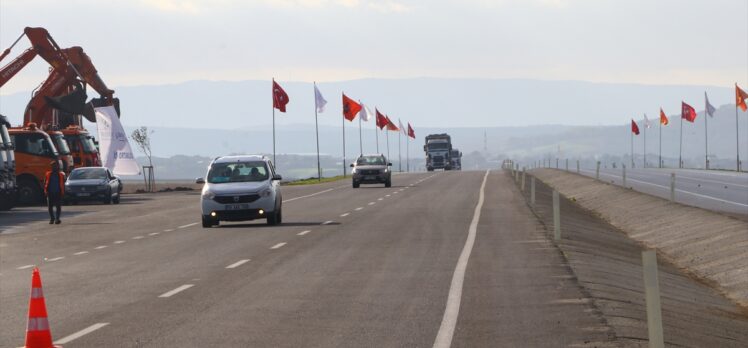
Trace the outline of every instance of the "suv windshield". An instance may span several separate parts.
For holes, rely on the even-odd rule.
[[[385,165],[385,161],[383,156],[365,156],[358,158],[356,165]]]
[[[69,179],[73,180],[96,179],[106,179],[107,175],[106,170],[102,168],[80,168],[72,171],[70,175]]]
[[[57,149],[59,154],[64,155],[68,155],[70,154],[70,150],[62,134],[53,134],[49,136],[51,137],[51,138],[54,142],[55,146]]]
[[[236,182],[253,182],[264,181],[269,178],[269,171],[264,161],[251,161],[247,162],[219,163],[212,164],[208,176],[208,182],[214,184]]]

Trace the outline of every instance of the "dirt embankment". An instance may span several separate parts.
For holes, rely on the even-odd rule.
[[[678,267],[700,280],[710,285],[744,308],[748,308],[748,234],[748,222],[721,214],[697,208],[686,206],[663,199],[608,184],[575,174],[551,169],[536,169],[531,172],[540,180],[559,191],[564,196],[596,214],[637,241],[649,248],[657,249],[659,254]]]

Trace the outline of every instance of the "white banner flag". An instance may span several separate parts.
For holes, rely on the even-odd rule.
[[[99,139],[99,148],[103,166],[110,169],[115,175],[140,175],[140,168],[138,164],[135,160],[133,152],[128,141],[128,138],[120,122],[115,109],[113,106],[95,108],[95,112]]]
[[[318,113],[323,113],[324,111],[325,106],[327,102],[324,98],[315,83],[314,87],[315,97],[315,105]]]
[[[644,114],[645,127],[648,128],[650,128],[650,122],[646,114]]]
[[[362,103],[361,104],[362,107],[360,113],[359,111],[360,116],[363,121],[367,121],[371,120],[373,114],[370,109]]]
[[[407,137],[407,131],[399,118],[398,119],[398,124],[401,132],[402,131]]]

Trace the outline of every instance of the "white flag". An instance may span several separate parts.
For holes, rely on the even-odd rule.
[[[110,169],[114,174],[121,175],[140,175],[140,168],[135,159],[126,134],[120,122],[115,108],[112,106],[94,108],[99,138],[99,148],[103,166]]]
[[[713,117],[714,112],[716,111],[715,107],[711,105],[708,99],[706,92],[705,93],[705,105],[706,103],[705,109],[706,113],[711,117]]]
[[[407,136],[407,131],[403,125],[400,119],[398,117],[398,122],[400,130]]]
[[[315,95],[315,104],[317,111],[317,112],[321,113],[324,112],[324,108],[327,102],[323,97],[321,94],[315,83],[314,87]]]
[[[650,128],[650,122],[646,114],[644,114],[645,126],[646,128]]]
[[[363,121],[367,121],[371,120],[373,114],[369,108],[368,110],[368,107],[362,103],[361,104],[362,107],[359,113],[360,116]]]

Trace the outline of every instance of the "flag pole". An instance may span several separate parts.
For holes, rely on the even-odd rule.
[[[276,155],[276,144],[275,123],[275,107],[274,103],[273,103],[272,108],[272,119],[273,139],[273,163],[277,168]],[[274,87],[270,89],[273,91],[272,98],[273,101],[275,100],[274,89]],[[272,81],[274,85],[274,77]]]
[[[735,113],[736,125],[736,155],[737,165],[736,167],[738,172],[742,171],[741,170],[739,152],[739,129],[738,131],[739,126],[738,117],[738,103],[737,101],[738,97],[736,97]],[[737,85],[736,83],[736,87],[737,89]]]
[[[409,172],[409,140],[410,136],[406,137],[406,171]]]
[[[647,154],[646,147],[647,133],[646,129],[649,128],[649,122],[645,114],[645,121],[646,123],[644,129],[644,155],[643,160],[644,158],[643,168],[646,168],[647,164],[646,157]]]
[[[387,157],[389,161],[390,158],[389,144],[388,137],[388,130],[385,130],[386,137],[387,149]]]
[[[682,153],[682,133],[683,119],[683,115],[681,115],[680,120],[680,137],[679,156],[679,168],[683,168]]]
[[[346,177],[346,165],[345,161],[346,157],[345,142],[346,144],[345,137],[345,115],[342,119],[342,125],[343,145],[343,154],[342,158],[343,166],[343,177]]]
[[[360,114],[359,116],[359,129],[360,147],[360,155],[363,155],[362,136],[362,118]],[[363,105],[360,100],[358,100],[359,104],[363,106]],[[364,109],[364,107],[362,107],[362,111],[366,112]]]
[[[633,128],[630,132],[631,136],[631,166],[632,170],[634,166],[634,158],[633,141],[633,134],[634,136]]]
[[[321,172],[320,157],[319,144],[318,123],[318,112],[317,103],[316,92],[315,93],[315,120],[316,142],[317,154],[318,176],[318,180],[321,181]],[[314,83],[313,81],[315,92],[316,90],[316,80]]]
[[[398,131],[398,162],[399,172],[402,172],[402,168],[401,147],[401,135],[402,131],[401,129],[399,133]]]
[[[375,130],[376,146],[376,152],[377,154],[381,153],[379,152],[378,133],[379,129],[378,124],[378,117],[377,115],[378,111],[375,106],[375,123],[374,121],[375,126]]]
[[[662,168],[662,124],[662,120],[660,117],[659,124],[659,162],[658,167],[661,168]]]
[[[709,170],[708,151],[708,134],[707,127],[708,121],[707,121],[709,114],[708,110],[708,106],[705,106],[704,118],[705,122],[705,170]],[[706,100],[706,93],[705,95],[705,102]]]

